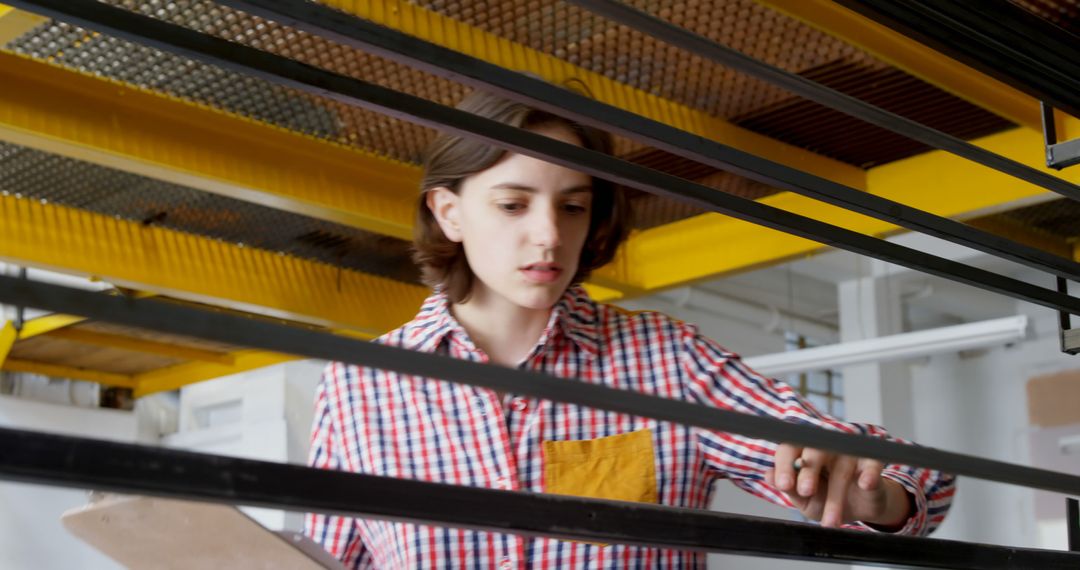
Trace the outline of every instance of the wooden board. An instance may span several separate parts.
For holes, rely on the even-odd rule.
[[[203,569],[255,569],[340,570],[344,567],[318,545],[299,533],[270,531],[233,506],[148,497],[105,495],[86,506],[66,512],[61,517],[62,524],[74,535],[128,568],[140,570]]]

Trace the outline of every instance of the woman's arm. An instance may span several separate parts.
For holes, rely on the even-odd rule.
[[[778,504],[799,509],[810,518],[823,519],[829,506],[829,526],[837,524],[837,518],[855,528],[895,531],[907,534],[924,535],[935,529],[943,520],[955,491],[955,477],[938,471],[896,464],[882,465],[878,462],[745,437],[739,435],[701,430],[699,442],[707,463],[743,489]],[[862,434],[905,443],[911,443],[891,436],[880,426],[842,421],[822,413],[787,384],[762,376],[746,366],[738,356],[697,333],[695,326],[686,326],[683,357],[688,398],[700,404],[817,426],[853,434]],[[792,464],[797,457],[808,459],[807,466],[796,475]],[[810,481],[810,488],[805,495],[798,492],[797,484]],[[838,475],[830,484],[829,476],[834,472]]]

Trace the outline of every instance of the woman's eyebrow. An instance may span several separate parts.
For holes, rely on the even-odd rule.
[[[510,182],[504,182],[492,186],[492,189],[502,189],[529,192],[530,193],[536,193],[539,191],[535,188],[526,184]],[[584,193],[591,193],[593,190],[592,184],[587,185],[582,185],[569,188],[557,192],[562,195]]]

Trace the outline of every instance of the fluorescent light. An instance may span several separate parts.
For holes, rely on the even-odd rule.
[[[744,358],[745,363],[756,371],[769,376],[779,376],[794,373],[824,370],[868,362],[884,362],[935,354],[989,347],[1022,340],[1026,335],[1028,321],[1026,316],[1022,315],[965,324],[830,345],[794,351]]]

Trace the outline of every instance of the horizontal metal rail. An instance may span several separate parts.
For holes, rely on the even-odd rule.
[[[717,63],[766,81],[807,99],[935,148],[947,151],[987,167],[1042,187],[1074,200],[1080,200],[1080,187],[1070,182],[982,148],[970,143],[835,90],[798,75],[760,61],[628,5],[614,0],[568,0],[604,17]],[[969,2],[967,10],[975,11]]]
[[[549,161],[640,190],[675,198],[753,223],[927,273],[1066,312],[1080,315],[1080,299],[1038,286],[922,252],[704,186],[598,152],[493,121],[407,94],[288,59],[90,0],[4,0],[11,5],[232,70],[253,75],[273,83],[358,106],[418,124],[475,138],[517,152]]]
[[[912,567],[987,570],[1024,568],[1063,569],[1080,566],[1080,554],[822,528],[814,525],[687,509],[460,486],[350,473],[185,451],[0,428],[0,478],[30,483],[157,496],[456,527],[526,535],[676,549],[800,559],[809,561],[866,562]]]
[[[322,5],[294,0],[220,0],[219,3],[360,49],[473,87],[486,89],[510,98],[620,135],[773,186],[790,191],[1058,275],[1074,279],[1080,278],[1080,263],[1002,237],[977,228],[791,168],[558,87],[540,79],[530,77]],[[911,137],[936,147],[968,152],[968,158],[1031,182],[1080,198],[1080,188],[1067,181],[1046,174],[875,107],[696,36],[682,41],[688,32],[618,3],[585,1],[577,2],[596,12],[690,50],[690,41],[701,55],[772,81],[794,92],[907,136],[912,129],[929,132],[923,138]]]
[[[1080,496],[1080,476],[1035,468],[831,430],[662,398],[533,372],[474,362],[362,341],[264,319],[258,319],[157,300],[111,296],[0,275],[0,303],[31,307],[157,331],[313,358],[350,363],[421,377],[438,379],[573,404],[780,442],[786,442],[889,462],[937,469],[945,472]]]
[[[912,38],[1042,101],[1080,118],[1080,40],[1077,36],[1007,0],[903,0],[834,0],[843,6]]]

